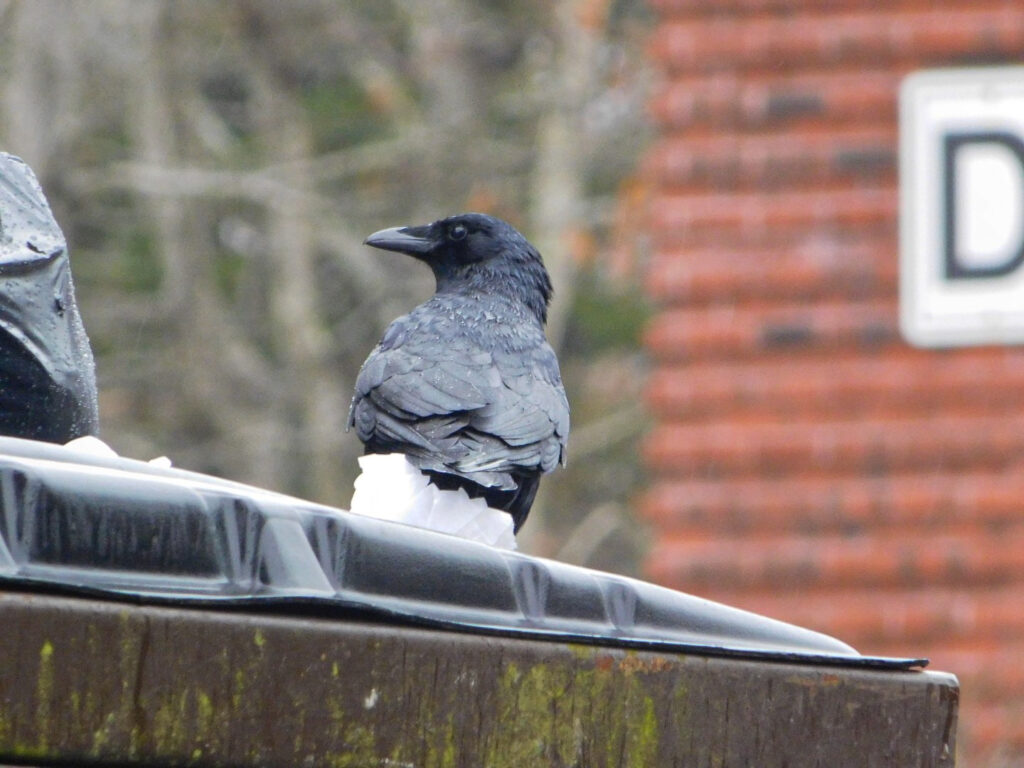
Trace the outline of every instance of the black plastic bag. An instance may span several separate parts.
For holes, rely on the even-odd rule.
[[[99,428],[94,360],[75,299],[65,239],[31,169],[17,157],[0,152],[0,434],[61,443],[80,436],[96,434]]]

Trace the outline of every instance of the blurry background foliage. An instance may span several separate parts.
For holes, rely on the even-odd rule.
[[[609,569],[634,572],[643,542],[627,506],[640,481],[635,445],[645,423],[639,400],[643,373],[637,337],[647,311],[636,284],[642,242],[641,198],[633,177],[646,137],[642,51],[647,22],[640,0],[435,0],[289,1],[0,0],[0,149],[20,155],[35,169],[69,240],[80,304],[99,362],[102,435],[119,452],[139,459],[167,453],[177,465],[272,488],[332,505],[347,506],[361,446],[344,428],[354,375],[387,323],[432,293],[429,272],[406,258],[362,247],[364,236],[383,226],[422,223],[463,210],[485,210],[513,221],[543,252],[557,290],[548,336],[559,352],[574,411],[569,469],[549,477],[520,542],[525,550]]]

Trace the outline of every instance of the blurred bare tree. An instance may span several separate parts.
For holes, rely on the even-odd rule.
[[[401,259],[361,247],[362,237],[379,227],[427,221],[462,210],[487,210],[513,221],[541,248],[557,286],[549,334],[560,352],[575,411],[570,471],[550,480],[522,540],[528,550],[629,571],[637,540],[624,509],[638,478],[634,446],[642,426],[635,338],[644,310],[633,289],[608,282],[606,262],[598,258],[623,239],[621,185],[632,174],[644,139],[644,94],[640,55],[645,25],[640,0],[432,0],[292,1],[0,0],[0,148],[22,156],[37,172],[69,239],[83,313],[98,357],[103,435],[118,451],[136,458],[168,453],[178,465],[262,485],[338,506],[348,504],[360,445],[344,428],[354,374],[386,324],[431,293],[429,273]]]

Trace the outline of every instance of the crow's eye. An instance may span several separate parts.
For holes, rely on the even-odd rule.
[[[449,231],[448,235],[450,240],[456,241],[464,239],[467,234],[467,230],[465,226],[461,224],[455,224]]]

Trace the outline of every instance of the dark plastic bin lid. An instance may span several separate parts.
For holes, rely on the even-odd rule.
[[[371,615],[383,620],[502,635],[706,654],[897,669],[924,666],[926,660],[867,657],[831,637],[645,582],[506,551],[451,536],[361,516],[209,476],[123,459],[103,458],[40,442],[0,437],[0,586],[37,587],[140,601],[196,605],[311,610],[327,616]]]
[[[31,168],[17,158],[0,151],[0,434],[58,442],[98,432],[97,397],[93,357],[76,302],[66,242]]]

